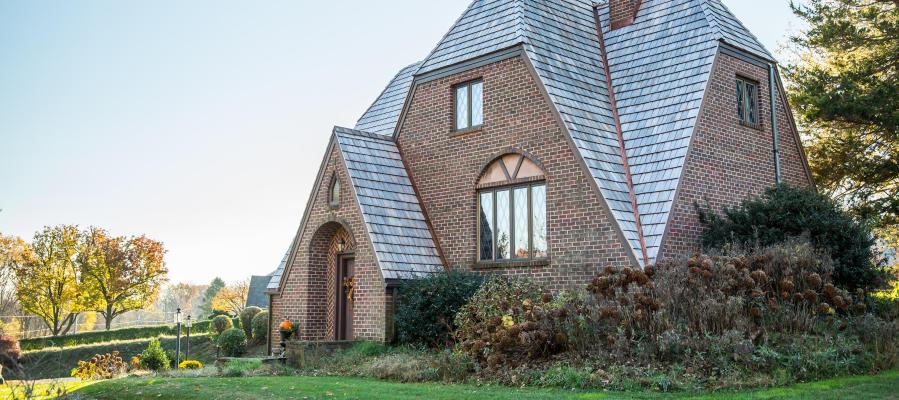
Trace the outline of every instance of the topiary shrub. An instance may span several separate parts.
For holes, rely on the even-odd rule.
[[[188,369],[195,370],[200,369],[204,366],[203,365],[200,361],[196,360],[183,360],[178,366],[179,369]]]
[[[453,342],[451,334],[456,328],[455,317],[458,310],[467,303],[480,286],[483,280],[481,275],[473,273],[450,272],[435,274],[425,278],[405,280],[399,287],[394,318],[398,341],[402,343],[427,345],[433,347],[445,346]]]
[[[243,309],[240,314],[239,317],[241,324],[241,326],[248,338],[252,336],[252,319],[263,310],[259,307],[251,306]]]
[[[254,316],[251,323],[252,329],[252,338],[258,342],[265,341],[268,335],[269,329],[269,315],[267,311],[261,311]]]
[[[159,340],[154,338],[149,341],[148,346],[140,355],[140,364],[142,368],[156,372],[165,370],[169,368],[170,362],[161,346]]]
[[[236,357],[242,355],[246,350],[247,338],[242,329],[232,328],[221,333],[216,342],[226,356],[231,357]]]
[[[231,318],[225,315],[218,315],[212,319],[213,328],[216,334],[220,334],[225,331],[229,329],[233,328],[233,322]]]
[[[833,258],[835,270],[833,276],[835,285],[852,289],[877,287],[883,283],[883,269],[874,260],[872,248],[876,241],[868,228],[856,222],[829,198],[814,191],[784,184],[768,189],[759,199],[747,199],[736,208],[725,208],[722,215],[700,207],[699,218],[705,229],[702,237],[703,245],[710,249],[722,249],[734,244],[744,247],[767,246],[782,243],[791,238],[806,237],[815,248],[825,251]]]

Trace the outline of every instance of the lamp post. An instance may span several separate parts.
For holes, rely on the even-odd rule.
[[[187,330],[186,335],[186,351],[185,355],[186,359],[190,359],[189,354],[190,356],[190,332],[192,325],[192,318],[190,314],[189,314],[186,319],[186,326]]]
[[[181,310],[179,306],[176,311],[175,315],[176,333],[176,364],[175,362],[176,368],[180,363],[180,349],[181,345],[180,341],[181,331]]]

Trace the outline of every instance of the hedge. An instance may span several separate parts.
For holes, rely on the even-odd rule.
[[[29,351],[38,350],[49,347],[68,347],[122,340],[127,340],[151,338],[162,336],[175,336],[177,332],[176,325],[161,325],[147,327],[114,329],[116,330],[86,332],[54,337],[44,337],[19,340],[22,351]],[[190,333],[209,333],[212,329],[211,320],[205,320],[193,323]],[[186,329],[182,324],[182,335],[186,335]],[[236,327],[238,322],[234,321]]]

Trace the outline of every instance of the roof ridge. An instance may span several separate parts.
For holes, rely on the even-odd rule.
[[[368,138],[376,140],[380,140],[385,141],[391,143],[395,143],[392,136],[378,134],[360,130],[338,126],[334,125],[333,131],[335,134],[339,133],[343,134],[359,136]]]
[[[391,78],[378,95],[375,102],[371,103],[357,120],[356,123],[357,126],[376,105],[378,105],[378,101],[390,88],[395,81],[405,72],[414,66],[416,68],[421,65],[422,61],[423,60],[419,60],[402,68]]]

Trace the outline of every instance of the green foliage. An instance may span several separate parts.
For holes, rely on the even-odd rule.
[[[252,319],[263,310],[259,307],[251,306],[243,309],[240,313],[239,318],[241,322],[241,326],[244,330],[247,337],[252,337]]]
[[[240,377],[249,375],[262,366],[262,362],[259,360],[229,360],[221,369],[221,375],[224,377]]]
[[[236,357],[241,355],[246,352],[247,338],[243,330],[236,328],[233,328],[226,330],[220,334],[217,340],[217,344],[222,350],[225,356],[232,357]]]
[[[140,364],[142,368],[156,372],[165,370],[169,368],[170,362],[165,352],[162,348],[158,339],[151,339],[148,344],[147,348],[140,354]]]
[[[252,318],[251,327],[252,338],[259,342],[265,341],[268,335],[269,329],[269,315],[267,311],[261,311]]]
[[[229,317],[225,315],[218,315],[212,319],[212,324],[214,331],[218,334],[220,334],[226,330],[230,329],[234,327],[234,321]]]
[[[157,326],[134,328],[127,328],[105,331],[86,332],[54,337],[49,337],[22,339],[20,343],[23,350],[27,351],[38,350],[50,347],[68,347],[115,341],[151,338],[162,336],[175,336],[177,331],[176,325],[162,325]],[[191,334],[209,333],[212,329],[211,320],[194,322],[191,329]],[[186,335],[186,328],[182,325],[182,335]]]
[[[196,360],[183,360],[178,366],[179,369],[188,369],[195,370],[200,369],[204,366],[203,365],[200,361]]]
[[[201,317],[212,318],[219,314],[214,313],[212,302],[218,292],[226,286],[225,282],[221,278],[217,277],[212,280],[204,293],[199,309]]]
[[[79,361],[78,366],[71,371],[71,376],[83,380],[88,380],[111,379],[126,372],[127,368],[127,364],[122,359],[117,351],[112,351],[114,352],[101,355],[97,354],[87,361]]]
[[[422,344],[434,347],[445,345],[452,342],[451,332],[456,328],[454,323],[456,312],[464,305],[478,289],[483,279],[479,274],[471,273],[451,272],[431,275],[425,278],[406,280],[400,286],[398,292],[397,307],[395,313],[395,323],[398,339],[401,343]]]
[[[700,210],[700,220],[705,228],[702,238],[705,248],[721,249],[733,244],[743,247],[766,246],[783,243],[792,238],[807,237],[814,247],[827,252],[835,260],[834,283],[839,286],[850,288],[871,288],[883,284],[883,269],[873,259],[874,240],[869,230],[846,214],[830,199],[811,190],[785,185],[780,185],[767,190],[761,198],[744,200],[739,207],[724,210],[723,217],[708,210]]]
[[[806,144],[810,163],[817,184],[841,203],[846,204],[857,217],[873,223],[875,228],[895,246],[899,246],[899,66],[899,2],[886,0],[809,0],[793,3],[793,12],[810,26],[792,39],[798,58],[788,67],[789,97],[809,138]]]
[[[352,346],[350,349],[345,351],[349,354],[361,357],[372,357],[381,355],[386,353],[389,349],[387,346],[380,342],[366,341],[360,341]]]

